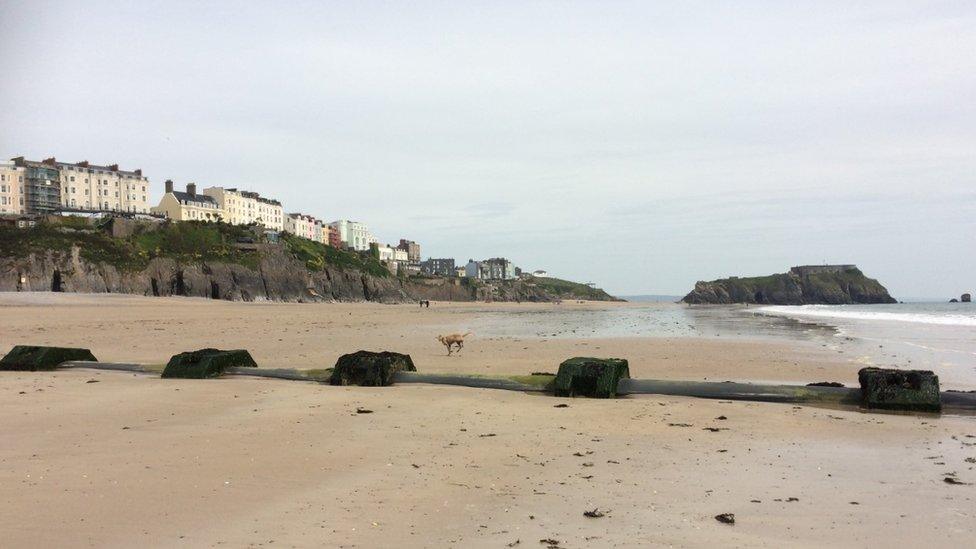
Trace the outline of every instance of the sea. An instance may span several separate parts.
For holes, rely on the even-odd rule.
[[[976,303],[921,302],[869,305],[745,306],[694,306],[678,303],[679,296],[624,296],[630,302],[625,306],[601,308],[583,308],[568,306],[561,309],[500,310],[487,308],[467,318],[467,329],[483,336],[518,338],[547,338],[684,337],[758,339],[812,342],[831,351],[844,354],[858,367],[869,366],[928,369],[938,374],[944,388],[976,390]]]

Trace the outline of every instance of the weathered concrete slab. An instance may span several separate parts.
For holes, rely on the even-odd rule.
[[[560,366],[554,382],[554,392],[556,396],[580,396],[598,398],[614,398],[617,394],[617,387],[621,378],[629,378],[629,366],[627,360],[615,358],[574,357],[563,362]]]
[[[392,384],[394,374],[401,371],[416,371],[413,361],[409,355],[387,351],[379,352],[365,351],[361,350],[350,354],[342,355],[337,361],[330,380],[331,385],[382,386],[388,386]]]
[[[98,361],[89,349],[45,346],[31,346],[17,345],[0,360],[0,370],[32,371],[45,370],[53,370],[62,363],[68,361]]]
[[[931,371],[872,368],[860,369],[859,376],[861,390],[862,404],[868,408],[895,410],[940,412],[941,408],[938,376]]]
[[[247,350],[222,350],[211,348],[194,351],[181,353],[173,356],[167,364],[162,374],[162,378],[179,378],[200,379],[220,376],[227,367],[257,367],[256,363]]]

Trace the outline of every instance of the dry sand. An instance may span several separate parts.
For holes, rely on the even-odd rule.
[[[950,485],[942,480],[952,472],[961,482],[976,483],[976,429],[975,418],[870,414],[785,405],[652,397],[611,400],[573,400],[502,391],[415,385],[380,388],[336,388],[309,383],[233,378],[201,381],[160,379],[144,375],[78,370],[40,373],[0,373],[0,498],[3,547],[150,546],[159,547],[509,547],[546,547],[539,539],[557,539],[560,547],[739,546],[968,546],[976,529],[976,484]],[[175,352],[206,346],[247,347],[264,367],[330,367],[338,355],[364,347],[409,352],[422,372],[516,373],[554,369],[560,360],[578,353],[630,358],[633,377],[852,381],[856,366],[814,345],[714,339],[472,339],[460,357],[447,357],[432,337],[470,313],[474,305],[438,304],[422,311],[412,306],[244,304],[198,300],[101,296],[0,294],[0,353],[17,343],[86,346],[102,360],[161,362]],[[718,513],[735,513],[734,527],[714,520]],[[587,519],[582,512],[596,508],[606,516]]]

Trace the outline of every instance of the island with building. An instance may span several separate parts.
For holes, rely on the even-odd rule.
[[[305,212],[287,212],[280,201],[240,187],[199,186],[191,181],[179,191],[171,179],[164,182],[163,195],[156,206],[150,206],[150,182],[141,169],[121,170],[117,164],[65,163],[52,158],[36,161],[18,157],[0,164],[0,291],[45,291],[129,293],[160,296],[181,295],[248,301],[356,301],[472,300],[499,301],[611,300],[615,298],[591,284],[581,284],[552,277],[545,270],[524,271],[504,256],[458,263],[454,258],[422,258],[420,243],[401,237],[396,244],[382,243],[364,222],[340,218],[330,222]]]
[[[813,265],[791,267],[790,272],[758,277],[733,277],[711,281],[698,281],[693,290],[681,300],[690,304],[764,304],[787,305],[822,304],[875,304],[896,303],[883,285],[876,280],[867,277],[853,264]]]

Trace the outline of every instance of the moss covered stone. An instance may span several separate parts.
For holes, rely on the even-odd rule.
[[[398,371],[416,371],[413,361],[409,355],[387,351],[381,352],[361,351],[349,354],[342,355],[337,361],[330,380],[331,385],[384,386],[391,385],[393,376]]]
[[[610,358],[574,357],[563,362],[560,366],[554,382],[554,392],[556,396],[581,396],[597,398],[612,398],[616,396],[618,383],[621,378],[630,378],[628,361],[624,359]]]
[[[162,373],[162,378],[181,378],[200,379],[219,376],[229,367],[257,367],[256,363],[247,350],[223,350],[208,348],[195,351],[181,353],[173,356],[167,364]]]
[[[98,361],[89,349],[40,346],[29,346],[17,345],[9,353],[0,360],[0,370],[34,371],[41,370],[52,370],[62,363],[68,361]]]
[[[862,368],[859,372],[859,380],[861,388],[862,404],[868,408],[896,410],[937,412],[941,410],[941,402],[938,376],[931,371],[872,368]]]

